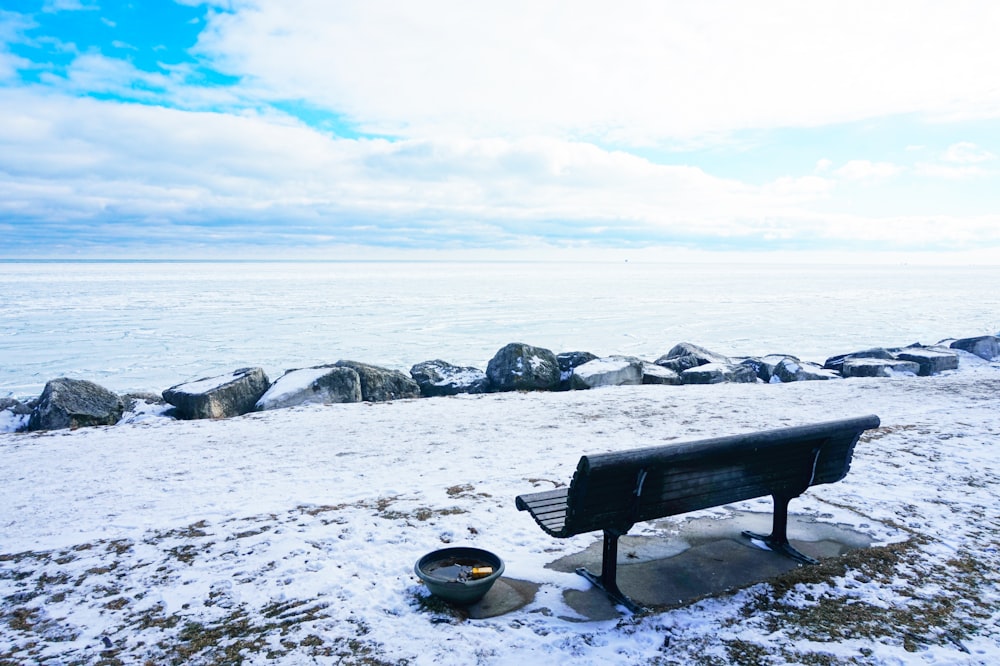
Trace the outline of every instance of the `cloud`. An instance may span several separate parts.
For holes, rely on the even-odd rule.
[[[753,242],[838,235],[824,218],[803,207],[828,195],[833,181],[818,177],[786,178],[758,187],[712,176],[695,167],[655,164],[643,158],[581,142],[541,137],[513,139],[436,138],[395,141],[333,138],[287,118],[257,115],[237,116],[8,90],[0,94],[0,216],[51,232],[68,242],[104,234],[108,244],[123,239],[213,239],[221,244],[256,239],[278,245],[310,244],[321,238],[340,243],[426,247],[457,244],[466,247],[515,246],[526,241],[626,246],[745,239]]]
[[[411,3],[378,1],[326,3],[319,0],[237,2],[238,13],[211,13],[197,49],[223,71],[243,77],[248,91],[272,99],[302,99],[345,115],[366,132],[405,137],[451,134],[481,137],[544,134],[639,145],[729,133],[749,128],[806,127],[898,114],[1000,114],[1000,88],[981,84],[1000,77],[1000,60],[995,33],[1000,7],[987,3],[790,3],[773,12],[745,2],[668,3],[653,2],[564,4],[521,0],[485,5],[446,0]]]
[[[922,176],[936,179],[951,180],[960,180],[974,178],[994,177],[1000,173],[997,169],[986,168],[985,164],[996,159],[994,154],[971,142],[961,142],[950,145],[940,156],[939,162],[920,162],[915,166],[916,173]]]
[[[942,156],[943,161],[951,163],[964,164],[976,164],[989,161],[996,159],[995,155],[971,142],[959,142],[948,147],[948,148]]]
[[[918,175],[935,179],[954,180],[983,177],[997,176],[996,170],[989,170],[977,165],[959,165],[942,163],[920,162],[915,165],[914,170]]]
[[[64,11],[99,10],[96,0],[45,0],[42,11],[51,13]]]
[[[17,51],[42,57],[22,84],[0,88],[0,217],[6,253],[106,247],[216,248],[250,244],[266,247],[520,248],[526,246],[776,248],[943,245],[927,236],[949,224],[947,245],[1000,243],[995,218],[892,216],[901,210],[995,210],[985,197],[968,206],[946,195],[926,209],[919,191],[902,203],[892,197],[912,175],[950,179],[990,175],[991,152],[968,140],[912,167],[888,161],[829,139],[855,136],[823,125],[878,118],[872,127],[886,127],[904,113],[918,129],[896,148],[938,144],[926,119],[1000,112],[1000,91],[980,84],[999,74],[990,20],[1000,9],[962,4],[794,4],[766,17],[759,7],[720,1],[682,5],[638,1],[620,6],[585,2],[569,11],[554,3],[517,0],[489,7],[439,0],[424,3],[219,0],[211,3],[194,54],[171,52],[172,64],[154,63],[88,44],[78,51],[56,33],[25,32],[26,18],[0,24],[0,78],[27,65],[1,46],[31,35],[35,43]],[[64,8],[90,9],[91,3],[64,2]],[[746,131],[798,127],[809,131]],[[844,153],[873,159],[844,161]],[[787,136],[807,139],[790,148]]]
[[[898,174],[903,170],[897,165],[886,162],[874,162],[867,160],[852,160],[833,172],[838,176],[846,180],[857,181],[866,181],[889,178]]]

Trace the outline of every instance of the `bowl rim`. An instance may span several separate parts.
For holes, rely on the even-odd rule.
[[[458,587],[479,586],[495,580],[501,576],[505,569],[505,563],[501,557],[490,551],[481,548],[470,546],[453,546],[432,551],[419,558],[414,566],[414,571],[421,580],[439,585]],[[490,575],[480,578],[461,581],[437,577],[423,570],[423,567],[433,561],[450,557],[458,557],[464,555],[474,557],[496,563],[494,570]]]

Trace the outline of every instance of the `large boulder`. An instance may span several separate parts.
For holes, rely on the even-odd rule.
[[[832,370],[842,374],[842,369],[846,361],[853,359],[874,359],[890,361],[895,358],[892,352],[884,348],[875,348],[871,349],[834,356],[827,359],[822,368]]]
[[[771,369],[769,383],[785,383],[801,381],[827,380],[842,378],[837,372],[823,368],[816,364],[801,361],[792,357],[785,357]]]
[[[90,381],[59,378],[47,382],[38,403],[32,412],[28,422],[28,429],[34,431],[104,425],[113,425],[121,419],[124,411],[124,404],[120,396]]]
[[[768,383],[772,381],[772,377],[776,367],[787,359],[798,364],[800,361],[797,357],[785,354],[770,354],[763,357],[753,357],[740,360],[740,365],[744,365],[750,367],[761,381]]]
[[[489,391],[489,381],[484,371],[471,367],[462,367],[453,365],[442,360],[430,360],[411,366],[410,375],[419,387],[421,394],[428,397],[456,395],[462,393],[478,394]]]
[[[747,383],[757,382],[757,377],[752,368],[729,363],[709,363],[696,366],[683,371],[680,375],[683,384]]]
[[[850,358],[845,360],[841,368],[841,375],[846,378],[857,377],[892,377],[900,374],[911,375],[917,375],[920,371],[920,365],[915,362],[891,359],[871,358]]]
[[[640,385],[643,381],[642,361],[632,358],[618,356],[592,360],[576,367],[573,371],[570,382],[573,389],[587,389],[605,386]]]
[[[957,369],[959,365],[958,354],[945,348],[913,346],[902,349],[895,356],[900,360],[915,362],[920,366],[919,375],[926,376],[937,374],[944,371]]]
[[[571,351],[557,354],[556,358],[560,371],[560,389],[569,389],[574,369],[579,366],[599,358],[598,356],[590,352],[582,351]]]
[[[978,337],[968,338],[957,340],[951,343],[951,348],[957,349],[971,353],[984,359],[989,361],[1000,357],[1000,337],[988,335]]]
[[[337,367],[351,368],[357,372],[360,380],[362,399],[367,402],[381,402],[399,399],[419,398],[421,394],[420,388],[412,378],[401,372],[363,363],[346,360],[336,362]]]
[[[670,369],[654,364],[656,363],[642,362],[642,383],[648,385],[678,385],[682,383],[680,375],[676,372]]]
[[[656,360],[655,364],[668,368],[678,373],[682,373],[689,369],[708,364],[715,364],[732,365],[732,359],[716,353],[694,344],[684,342],[676,345],[668,352]]]
[[[290,370],[276,380],[264,394],[255,402],[255,409],[260,410],[276,409],[308,404],[356,403],[362,400],[361,382],[358,372],[351,368],[326,365]]]
[[[510,343],[498,351],[488,364],[486,373],[493,388],[499,391],[534,390],[556,390],[560,383],[560,370],[558,361],[554,353],[550,350],[521,343]]]
[[[257,402],[269,388],[270,382],[262,368],[253,367],[239,369],[227,374],[204,378],[170,387],[163,392],[163,399],[175,407],[177,417],[182,419],[225,418],[245,414],[254,410]]]

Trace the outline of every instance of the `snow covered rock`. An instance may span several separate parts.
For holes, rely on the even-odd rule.
[[[334,366],[350,368],[356,371],[359,376],[362,400],[369,402],[383,402],[398,399],[420,398],[421,394],[420,388],[416,382],[410,377],[401,372],[354,361],[342,360],[337,362]]]
[[[745,383],[752,383],[757,381],[757,376],[751,367],[726,363],[707,363],[690,368],[679,373],[683,384]]]
[[[124,409],[124,403],[118,395],[92,382],[65,378],[59,378],[47,382],[37,405],[31,414],[28,424],[28,430],[48,430],[103,425],[113,425],[121,419]]]
[[[800,360],[795,356],[784,354],[770,354],[763,357],[754,357],[741,359],[740,364],[752,368],[760,380],[766,383],[771,382],[772,377],[778,364],[787,359],[800,364]]]
[[[123,394],[124,412],[118,424],[132,424],[164,418],[173,419],[174,408],[163,400],[162,395],[145,392]]]
[[[838,379],[842,377],[836,372],[823,368],[816,364],[801,361],[792,357],[785,357],[774,366],[767,381],[771,383],[784,383],[800,381],[808,381]]]
[[[498,351],[488,364],[486,373],[494,389],[501,391],[529,390],[553,390],[558,388],[560,383],[560,367],[555,354],[550,350],[521,343],[510,343]]]
[[[351,368],[326,365],[302,369],[290,370],[276,380],[255,403],[255,410],[270,410],[308,404],[354,403],[362,400],[361,382],[358,372]]]
[[[183,419],[224,418],[245,414],[254,410],[256,403],[269,388],[270,383],[262,368],[242,368],[228,374],[205,378],[177,385],[163,391],[163,399],[170,404],[175,406],[177,417]]]
[[[1000,357],[1000,337],[990,335],[977,337],[960,339],[951,343],[951,348],[963,350],[989,361]]]
[[[26,428],[29,420],[32,409],[28,406],[13,398],[0,398],[0,433],[11,432],[16,432]]]
[[[678,373],[670,369],[654,364],[656,363],[642,362],[642,383],[648,385],[678,385],[682,383]]]
[[[598,356],[590,352],[583,351],[562,352],[556,356],[560,371],[561,388],[567,389],[570,388],[570,382],[574,369],[579,366],[599,358]]]
[[[727,357],[710,351],[700,346],[684,342],[676,345],[664,355],[656,360],[655,364],[665,367],[679,373],[698,366],[709,364],[718,364],[729,365],[733,362]]]
[[[892,359],[870,358],[850,358],[844,361],[841,370],[841,375],[846,378],[857,377],[890,377],[900,374],[917,375],[920,371],[920,365],[916,362]]]
[[[959,359],[957,354],[945,348],[919,347],[915,346],[900,350],[896,355],[898,359],[917,363],[920,367],[919,375],[926,376],[937,374],[943,371],[958,369]]]
[[[592,360],[574,368],[570,381],[572,389],[587,389],[605,386],[640,385],[643,380],[642,362],[640,360],[619,356]]]
[[[888,349],[882,348],[875,348],[871,349],[834,356],[827,359],[822,367],[842,374],[842,369],[846,361],[852,359],[877,359],[889,361],[894,360],[894,356]]]
[[[411,367],[410,374],[419,387],[422,395],[429,397],[454,395],[462,393],[468,393],[475,394],[489,392],[489,381],[484,371],[471,367],[464,367],[456,366],[439,359],[422,362]]]

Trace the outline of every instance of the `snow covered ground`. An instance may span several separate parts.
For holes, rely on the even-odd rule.
[[[223,421],[177,421],[142,413],[115,427],[0,436],[0,664],[165,664],[537,664],[1000,664],[1000,365],[963,354],[959,370],[938,376],[794,383],[622,387],[563,393],[506,394],[308,407],[260,413]],[[841,483],[811,488],[791,509],[870,534],[877,544],[840,564],[829,562],[787,578],[675,609],[611,621],[585,622],[563,603],[562,592],[588,586],[581,577],[544,568],[546,564],[594,543],[598,533],[560,541],[549,537],[513,505],[515,495],[569,480],[579,455],[868,414],[880,415],[883,425],[859,442],[852,470]],[[464,619],[435,604],[411,569],[418,556],[447,544],[480,546],[504,557],[507,577],[542,584],[533,604],[485,621]],[[763,498],[731,509],[770,511],[770,501]],[[700,513],[723,516],[728,508]]]

